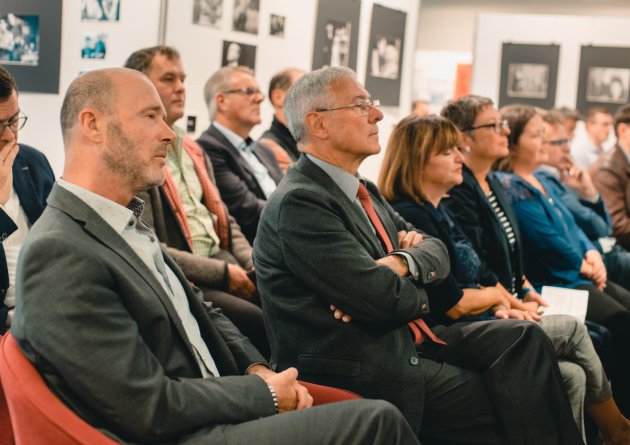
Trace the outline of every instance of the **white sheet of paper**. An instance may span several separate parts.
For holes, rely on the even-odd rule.
[[[585,321],[588,301],[588,291],[556,287],[552,286],[543,286],[541,294],[544,299],[549,303],[549,307],[545,307],[543,315],[564,314],[572,315],[583,322]]]

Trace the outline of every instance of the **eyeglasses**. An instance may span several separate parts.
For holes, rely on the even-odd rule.
[[[509,130],[509,126],[508,121],[504,119],[493,123],[484,124],[475,126],[470,126],[461,130],[465,132],[483,128],[492,128],[496,134],[498,134],[505,130]]]
[[[264,99],[264,95],[259,88],[253,87],[247,87],[245,88],[237,88],[225,90],[222,92],[225,94],[231,94],[238,93],[243,94],[249,96],[260,94]]]
[[[548,144],[561,147],[568,146],[570,145],[571,141],[571,139],[567,138],[562,138],[558,139],[552,140],[547,141]]]
[[[19,130],[23,128],[28,118],[24,115],[21,115],[11,121],[4,124],[0,123],[0,134],[1,136],[4,132],[7,127],[13,132],[17,132]]]
[[[366,99],[360,100],[354,104],[336,107],[326,108],[318,108],[314,110],[317,112],[322,112],[338,110],[343,109],[350,109],[357,108],[363,111],[369,111],[372,107],[379,108],[381,104],[379,99]]]

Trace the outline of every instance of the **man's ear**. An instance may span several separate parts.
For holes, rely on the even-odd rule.
[[[308,112],[305,118],[305,123],[308,130],[309,135],[318,139],[322,140],[328,138],[328,132],[326,127],[326,123],[321,114],[317,112]]]
[[[227,95],[220,92],[215,95],[214,99],[216,106],[216,111],[221,112],[225,111],[227,104]]]
[[[274,107],[274,108],[278,108],[282,109],[285,96],[286,96],[286,92],[281,89],[277,88],[272,91],[270,98],[271,102]]]
[[[79,115],[79,125],[83,134],[92,141],[96,143],[102,142],[106,127],[105,122],[104,115],[100,112],[90,108],[82,109]]]

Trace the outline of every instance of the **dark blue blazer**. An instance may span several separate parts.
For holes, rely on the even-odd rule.
[[[40,217],[46,205],[46,200],[55,180],[53,172],[48,161],[43,153],[27,145],[19,144],[20,149],[13,165],[13,186],[19,198],[22,207],[31,225]],[[6,258],[3,246],[0,242],[0,332],[4,332],[8,310],[5,304],[6,291],[10,286]],[[0,207],[0,239],[3,241],[18,229],[15,223]]]

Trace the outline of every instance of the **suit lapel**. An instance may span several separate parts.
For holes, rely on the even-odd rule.
[[[255,181],[255,174],[249,165],[249,164],[240,154],[235,146],[217,129],[212,125],[211,125],[208,131],[209,134],[225,147],[226,151],[231,155],[234,160],[240,167],[243,170]]]
[[[12,168],[13,174],[13,185],[20,201],[20,205],[23,209],[31,224],[37,220],[43,211],[43,207],[40,203],[41,199],[37,194],[32,180],[29,166],[18,156],[15,160]]]
[[[84,229],[105,246],[116,253],[125,263],[139,275],[140,279],[146,283],[154,292],[162,303],[181,337],[185,340],[190,353],[194,356],[195,353],[189,342],[180,318],[177,314],[170,298],[152,272],[145,264],[140,257],[138,257],[125,240],[90,207],[69,191],[55,184],[48,199],[49,205],[67,214],[78,222],[83,225]]]
[[[373,257],[378,258],[382,258],[386,253],[371,224],[367,218],[354,202],[351,202],[348,198],[332,179],[329,175],[313,163],[305,156],[301,156],[297,162],[296,167],[310,179],[321,186],[324,191],[333,196],[337,201],[347,204],[342,207],[350,215],[356,227],[361,234],[364,240],[368,243],[372,250]]]

